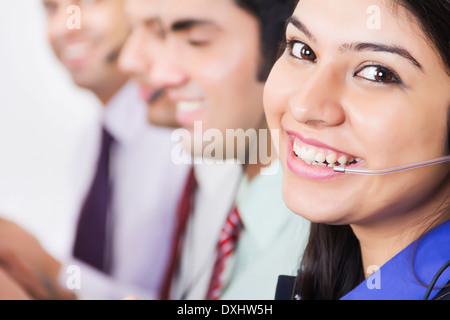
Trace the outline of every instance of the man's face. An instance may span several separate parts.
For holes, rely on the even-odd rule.
[[[234,141],[226,141],[226,129],[258,129],[264,118],[262,99],[263,95],[263,84],[256,79],[260,62],[260,39],[259,24],[256,18],[236,5],[232,0],[166,0],[163,5],[159,22],[161,27],[156,29],[164,39],[164,52],[156,56],[151,72],[151,79],[155,87],[166,89],[170,98],[176,105],[176,118],[179,124],[192,132],[195,120],[201,122],[203,131],[210,129],[218,129],[222,134],[225,145]],[[199,134],[192,137],[197,140]],[[201,142],[204,148],[207,143]]]
[[[123,77],[117,65],[117,59],[121,49],[129,33],[129,28],[126,22],[123,10],[124,0],[43,0],[47,15],[47,32],[50,43],[57,57],[69,71],[77,85],[95,91],[101,91],[112,82],[117,81],[119,77]],[[74,28],[71,24],[77,14],[81,15],[79,28]],[[80,8],[79,12],[68,10],[74,5]]]
[[[167,93],[163,91],[160,87],[153,86],[151,79],[151,73],[154,62],[157,57],[164,54],[164,39],[159,21],[160,13],[162,6],[164,0],[126,0],[125,9],[126,18],[131,28],[131,33],[122,51],[120,58],[120,65],[121,69],[139,83],[141,95],[142,99],[147,102],[148,107],[147,114],[148,121],[155,125],[171,127],[178,127],[175,112],[176,112],[175,105],[168,97]]]

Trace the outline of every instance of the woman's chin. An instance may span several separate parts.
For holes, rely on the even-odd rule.
[[[296,188],[290,188],[287,186],[283,185],[283,198],[288,208],[293,212],[314,223],[320,223],[336,225],[350,224],[347,219],[348,215],[340,213],[346,212],[343,207],[345,205],[340,203],[339,199],[333,199],[333,197],[324,198],[323,196],[311,195],[311,193],[306,190],[303,192]]]

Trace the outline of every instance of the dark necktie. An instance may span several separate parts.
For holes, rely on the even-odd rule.
[[[108,272],[107,268],[109,264],[106,260],[107,221],[108,206],[110,198],[111,190],[109,180],[109,165],[110,151],[113,140],[112,136],[103,128],[101,150],[98,161],[96,174],[92,183],[91,188],[84,202],[79,218],[73,252],[75,257],[91,265],[101,271]]]
[[[208,291],[206,296],[206,300],[218,300],[222,294],[223,286],[223,275],[226,265],[236,248],[243,226],[237,207],[234,207],[231,211],[221,232],[217,246],[217,255]]]
[[[162,286],[160,299],[167,300],[170,298],[170,290],[173,278],[175,276],[181,254],[182,243],[187,223],[188,218],[193,209],[194,197],[197,184],[194,173],[194,169],[192,168],[187,181],[178,209],[176,227],[172,243],[171,254],[168,267],[165,274],[164,281]]]

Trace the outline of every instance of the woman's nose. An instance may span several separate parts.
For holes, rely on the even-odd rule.
[[[341,124],[345,121],[345,111],[342,105],[343,82],[338,73],[331,70],[325,66],[317,66],[315,70],[311,70],[309,76],[289,100],[289,107],[295,119],[299,122],[309,126],[320,127],[333,126],[337,126]]]

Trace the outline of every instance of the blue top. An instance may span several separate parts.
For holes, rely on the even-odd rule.
[[[431,231],[422,238],[414,242],[386,263],[371,276],[365,280],[353,290],[343,297],[342,300],[422,300],[427,290],[427,287],[431,282],[434,276],[442,266],[450,260],[450,221],[447,221]],[[450,279],[450,267],[442,273],[436,283],[435,288],[430,294],[430,298],[434,297],[440,290],[439,287],[444,286]]]

